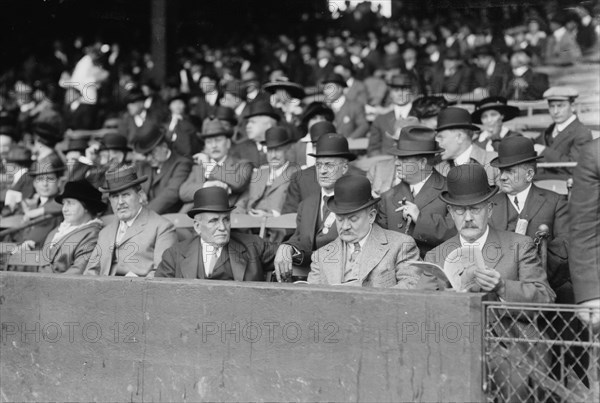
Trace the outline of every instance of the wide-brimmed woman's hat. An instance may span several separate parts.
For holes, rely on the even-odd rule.
[[[58,175],[63,173],[66,167],[64,163],[57,154],[52,153],[45,157],[39,160],[34,161],[28,173],[31,176],[35,176],[49,174],[54,173]]]
[[[117,133],[107,133],[101,140],[101,144],[99,149],[100,151],[107,150],[117,150],[125,152],[132,151],[132,149],[128,146],[128,142],[127,137]]]
[[[498,152],[498,156],[490,161],[491,166],[499,168],[505,168],[527,162],[534,161],[544,157],[538,155],[535,150],[533,141],[527,137],[519,136],[512,136],[510,137],[506,137],[500,141]]]
[[[372,198],[371,182],[364,176],[360,175],[345,175],[336,181],[334,188],[334,195],[327,201],[327,208],[336,214],[350,214],[372,206],[379,202],[382,198]]]
[[[214,212],[221,213],[228,212],[235,209],[235,205],[230,207],[229,198],[226,190],[220,187],[208,187],[206,188],[202,188],[196,191],[194,195],[194,199],[193,208],[187,212],[189,217],[194,218],[196,214],[204,212]]]
[[[104,186],[100,187],[99,190],[104,193],[116,193],[135,186],[144,182],[149,178],[145,176],[138,178],[135,166],[126,166],[122,165],[107,171],[105,175],[105,182]]]
[[[457,107],[448,107],[448,108],[441,110],[438,116],[438,120],[436,130],[439,132],[444,130],[455,129],[480,130],[478,126],[473,125],[471,116],[467,110]]]
[[[84,153],[88,146],[88,140],[84,138],[79,138],[75,139],[69,139],[65,152],[76,151],[80,151],[78,152]]]
[[[54,146],[63,140],[63,136],[58,125],[47,122],[38,122],[33,125],[32,130],[33,135],[42,143],[51,148],[54,148]]]
[[[350,152],[348,142],[346,138],[339,134],[333,134],[329,133],[321,136],[315,145],[317,149],[316,153],[309,153],[308,155],[316,158],[323,157],[334,157],[345,158],[352,162],[356,157],[356,155]]]
[[[303,87],[299,84],[290,81],[285,77],[281,77],[276,80],[265,84],[264,83],[263,89],[267,92],[274,94],[278,90],[285,90],[293,98],[302,100],[305,96],[305,92]]]
[[[484,167],[478,164],[465,164],[451,168],[447,177],[447,186],[448,190],[443,192],[439,196],[441,200],[450,205],[465,206],[469,206],[478,204],[488,200],[496,194],[499,189],[496,185],[490,186],[488,182],[488,178]]]
[[[443,150],[439,146],[435,138],[436,131],[425,126],[415,125],[407,126],[402,128],[395,148],[390,149],[389,153],[397,156],[404,157],[422,155],[431,155],[441,153]]]
[[[305,109],[303,114],[301,118],[301,125],[307,125],[311,118],[315,116],[320,115],[324,117],[327,121],[332,122],[334,119],[334,113],[332,109],[323,102],[311,102]]]
[[[507,99],[503,97],[496,96],[494,97],[489,97],[482,100],[476,104],[476,109],[471,115],[473,123],[482,124],[481,117],[484,112],[490,110],[495,110],[503,115],[503,122],[508,121],[518,116],[519,116],[520,112],[519,108],[512,106],[507,105]]]
[[[63,200],[67,198],[75,199],[81,202],[88,208],[93,215],[104,211],[108,207],[102,200],[102,193],[86,180],[77,180],[79,181],[66,182],[63,193],[54,198],[57,202],[62,204]]]

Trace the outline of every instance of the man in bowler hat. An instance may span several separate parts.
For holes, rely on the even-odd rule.
[[[413,239],[407,235],[383,229],[375,223],[379,198],[371,197],[371,185],[367,178],[362,176],[344,176],[335,183],[335,194],[327,201],[328,209],[334,213],[339,234],[334,241],[318,249],[313,253],[311,267],[308,278],[308,283],[319,284],[344,284],[367,287],[392,287],[406,289],[415,288],[420,278],[418,271],[406,263],[412,260],[419,260],[419,251]]]
[[[145,177],[138,177],[134,166],[120,166],[106,172],[106,183],[99,190],[104,193],[108,193],[111,206],[117,219],[107,225],[100,231],[96,248],[84,271],[84,275],[128,276],[153,277],[163,252],[177,241],[175,229],[172,223],[143,205],[145,198],[141,184],[149,179]]]
[[[174,245],[165,251],[155,277],[167,277],[210,280],[264,281],[266,272],[272,269],[272,265],[275,252],[275,245],[269,243],[254,235],[236,233],[232,234],[230,216],[232,210],[236,207],[229,204],[227,192],[219,187],[210,187],[197,190],[194,196],[194,207],[186,214],[194,220],[194,226],[197,236]]]

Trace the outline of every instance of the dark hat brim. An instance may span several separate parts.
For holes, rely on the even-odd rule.
[[[435,130],[436,132],[440,132],[445,130],[456,129],[463,129],[468,130],[479,131],[480,129],[479,127],[472,124],[450,124],[442,126],[436,128]]]
[[[355,212],[365,209],[378,203],[382,199],[379,197],[375,198],[359,206],[355,206],[350,208],[346,208],[340,207],[336,204],[335,199],[335,195],[328,200],[327,205],[329,210],[336,214],[341,214],[341,215],[354,213]]]
[[[200,213],[207,212],[222,213],[229,212],[235,209],[236,207],[235,205],[227,208],[221,205],[209,205],[202,207],[198,208],[194,208],[188,211],[187,214],[192,220],[195,216],[195,215]]]
[[[62,205],[62,201],[66,198],[71,198],[79,201],[85,203],[86,206],[93,210],[94,213],[105,211],[108,207],[108,205],[100,200],[91,199],[81,196],[83,195],[66,194],[62,194],[55,197],[56,202]]]
[[[490,161],[490,165],[493,167],[500,168],[504,168],[513,166],[518,165],[522,163],[533,161],[543,158],[543,156],[530,156],[532,157],[528,157],[514,161],[509,161],[511,162],[506,161],[502,162],[499,157],[496,157]]]
[[[67,168],[65,167],[55,167],[57,168],[53,168],[41,171],[28,171],[28,175],[33,177],[36,176],[48,174],[57,173],[62,173]]]
[[[233,134],[233,131],[224,131],[226,132],[221,132],[206,134],[201,133],[200,136],[203,140],[204,139],[215,137],[224,136],[227,138],[232,138]]]
[[[439,198],[444,202],[451,205],[462,206],[469,206],[478,204],[488,200],[498,193],[499,189],[498,185],[492,185],[489,192],[486,192],[480,195],[469,195],[469,197],[461,198],[455,198],[451,197],[448,191],[445,191],[440,194]]]
[[[255,116],[267,116],[272,118],[276,120],[276,121],[280,121],[281,117],[280,115],[274,112],[273,113],[267,112],[257,112],[253,113],[250,113],[244,117],[248,119]]]
[[[348,86],[346,82],[345,81],[333,80],[329,80],[327,81],[323,81],[322,84],[324,85],[331,84],[335,84],[340,86],[344,88],[347,88]]]
[[[116,150],[120,151],[127,152],[133,151],[131,147],[127,146],[123,147],[111,146],[107,146],[101,145],[98,150],[101,151]]]
[[[143,176],[141,177],[128,183],[115,188],[111,188],[99,187],[99,191],[103,193],[116,193],[135,186],[145,182],[148,180],[148,176]]]
[[[515,118],[519,116],[520,112],[519,108],[513,106],[500,104],[487,104],[489,105],[484,105],[480,108],[474,111],[471,116],[473,123],[482,124],[481,117],[484,112],[490,110],[495,110],[504,115],[503,122],[506,122]]]
[[[276,92],[277,90],[281,89],[286,91],[290,94],[292,98],[294,98],[302,100],[306,94],[304,88],[300,85],[295,83],[285,82],[272,82],[264,85],[263,88],[266,91],[272,94]]]
[[[323,158],[330,157],[341,158],[345,158],[351,161],[355,160],[357,157],[355,154],[351,153],[340,152],[338,153],[332,152],[330,153],[325,153],[321,154],[315,153],[310,153],[306,155],[308,155],[315,158]]]
[[[163,132],[161,135],[156,138],[153,142],[148,144],[146,147],[142,147],[139,142],[135,143],[134,145],[134,149],[137,153],[145,155],[149,153],[158,146],[161,142],[166,140],[166,136]]]
[[[323,105],[315,107],[311,110],[307,109],[305,113],[301,118],[301,124],[307,124],[310,119],[317,115],[324,115],[327,121],[332,122],[335,116],[333,110]]]
[[[406,156],[406,157],[410,156],[427,155],[433,155],[442,153],[445,150],[441,148],[438,148],[435,150],[424,151],[420,150],[403,150],[395,148],[391,148],[393,149],[388,150],[388,153],[396,156],[402,156],[400,157]]]
[[[271,149],[280,147],[291,144],[295,142],[294,140],[290,138],[291,139],[285,140],[280,142],[272,143],[271,144],[266,142],[263,143],[266,147]]]

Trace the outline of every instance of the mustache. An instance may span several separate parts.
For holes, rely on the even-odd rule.
[[[462,229],[478,229],[478,226],[474,225],[476,224],[471,224],[467,223],[462,226]]]

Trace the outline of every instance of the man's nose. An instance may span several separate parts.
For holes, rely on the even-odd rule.
[[[465,214],[465,221],[469,221],[469,222],[473,220],[473,216],[470,209],[466,209]]]

